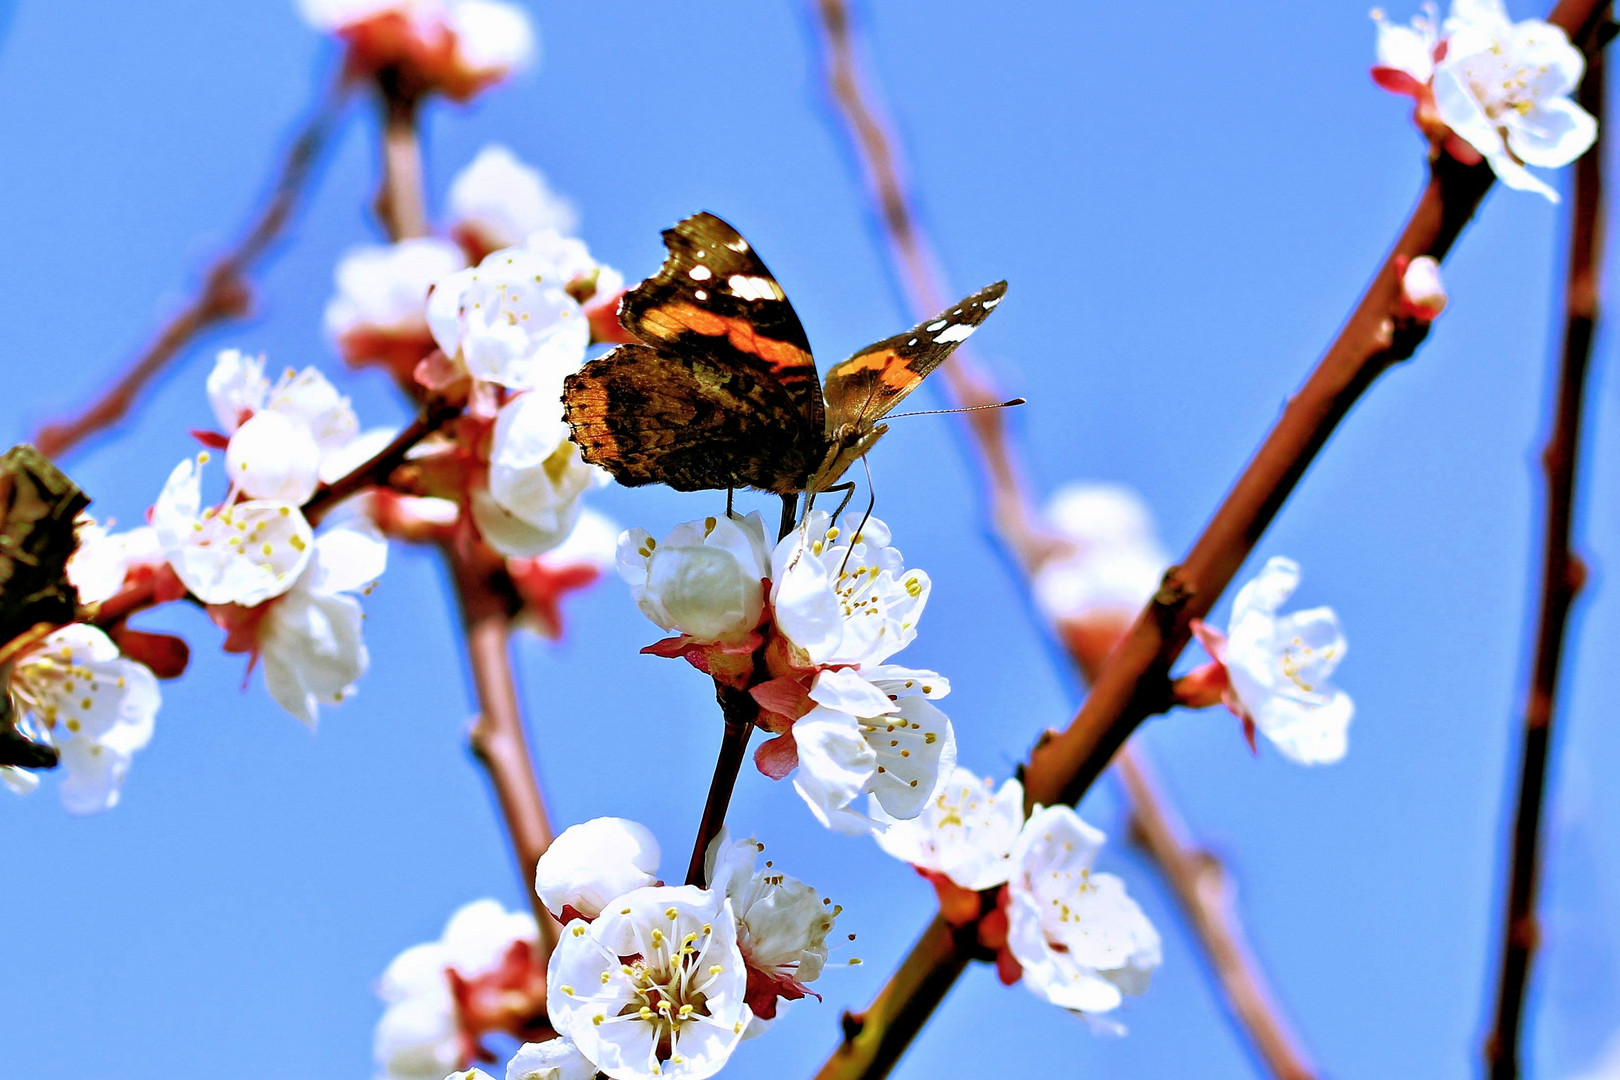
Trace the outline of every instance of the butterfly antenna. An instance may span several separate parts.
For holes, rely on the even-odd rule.
[[[978,411],[1019,406],[1027,403],[1027,399],[1020,397],[998,403],[955,408],[938,409],[889,414],[883,419],[890,420],[903,417],[973,412]]]
[[[875,506],[875,490],[872,481],[869,464],[865,455],[862,455],[861,460],[867,476],[869,495],[869,501],[866,509],[859,524],[850,538],[849,547],[839,569],[839,577],[842,577],[854,547],[871,515],[872,511]],[[853,484],[852,482],[850,496],[853,497]],[[845,499],[846,506],[849,499]]]

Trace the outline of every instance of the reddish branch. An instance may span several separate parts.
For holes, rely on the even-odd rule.
[[[510,660],[511,624],[522,605],[500,556],[476,538],[463,536],[446,541],[441,547],[451,571],[465,626],[468,662],[480,711],[468,735],[471,749],[490,779],[518,865],[519,876],[539,925],[542,968],[554,945],[558,927],[533,889],[535,866],[554,836],[523,729],[522,715]],[[427,234],[422,166],[414,103],[385,87],[381,87],[385,112],[379,213],[394,241]],[[430,407],[423,418],[434,415]]]
[[[386,485],[393,472],[401,465],[415,446],[460,412],[460,407],[435,400],[426,404],[422,412],[385,447],[370,459],[347,474],[319,489],[301,509],[311,526],[316,526],[332,508],[345,499],[367,488]]]
[[[1078,802],[1142,720],[1168,706],[1168,672],[1190,637],[1190,621],[1208,613],[1342,417],[1384,370],[1413,354],[1427,330],[1400,315],[1397,257],[1445,256],[1495,179],[1487,168],[1439,159],[1416,209],[1352,315],[1230,491],[1185,560],[1166,574],[1164,585],[1105,664],[1074,722],[1037,746],[1025,771],[1026,796],[1031,803]],[[920,939],[895,979],[863,1016],[849,1025],[846,1041],[818,1074],[822,1079],[885,1076],[965,964],[964,945],[959,939],[932,932]],[[1562,0],[1549,18],[1580,40],[1599,12],[1601,0]],[[847,36],[847,21],[837,0],[820,0],[824,18],[831,9],[830,34]]]
[[[1231,1012],[1271,1074],[1284,1080],[1308,1080],[1316,1072],[1269,991],[1249,948],[1218,861],[1191,845],[1167,796],[1154,784],[1140,754],[1128,750],[1120,755],[1119,768],[1132,809],[1134,834],[1165,874],[1197,933]],[[924,236],[914,220],[901,178],[894,142],[863,91],[844,0],[817,0],[827,38],[829,88],[849,124],[884,224],[890,251],[914,312],[921,319],[950,302]],[[998,409],[968,413],[964,418],[985,477],[996,527],[1027,576],[1057,550],[1036,524],[1015,452]],[[922,1023],[938,999],[925,1003],[917,995],[935,992],[942,996],[968,958],[937,920],[911,955],[922,969],[903,968],[868,1013],[882,1015],[892,1000]],[[948,389],[956,407],[981,406],[1004,400],[1003,391],[971,360],[966,348],[958,350],[944,370]],[[850,1026],[852,1057],[859,1057],[861,1034],[871,1028],[857,1022]],[[948,958],[938,972],[929,969],[924,959],[935,946]],[[1071,649],[1072,658],[1088,679],[1095,675],[1090,658]],[[872,1058],[867,1075],[881,1075],[892,1063]],[[904,1045],[878,1046],[897,1059]],[[906,1016],[896,1015],[893,1026],[906,1027]]]
[[[173,317],[109,389],[79,415],[46,425],[35,436],[33,442],[47,457],[57,458],[90,436],[115,424],[127,414],[137,396],[178,354],[191,339],[214,324],[247,313],[251,298],[247,272],[283,232],[310,180],[313,168],[347,99],[347,81],[336,78],[288,150],[270,197],[241,241],[212,265],[204,278],[201,291]]]
[[[534,867],[554,837],[523,730],[522,717],[510,660],[510,626],[517,604],[502,560],[480,543],[465,546],[449,543],[443,549],[451,569],[463,617],[469,662],[480,713],[469,731],[469,743],[495,791],[528,897],[542,931],[542,965],[556,941],[557,926],[533,889]]]
[[[689,862],[685,884],[703,886],[707,884],[706,859],[708,849],[723,827],[737,778],[746,758],[746,749],[759,713],[758,704],[748,691],[728,686],[716,679],[716,692],[723,716],[723,738]],[[782,511],[779,525],[778,544],[787,537],[796,525],[798,501],[797,495],[784,495],[782,499]],[[763,682],[770,677],[763,644],[753,657],[755,683]]]
[[[1524,736],[1511,848],[1508,890],[1493,1026],[1484,1049],[1491,1077],[1508,1080],[1520,1075],[1520,1044],[1525,993],[1538,935],[1535,906],[1538,882],[1540,826],[1560,669],[1571,607],[1584,582],[1587,570],[1573,549],[1571,536],[1584,393],[1598,314],[1604,213],[1602,182],[1603,145],[1599,141],[1576,163],[1565,319],[1554,420],[1543,458],[1547,487],[1544,549],[1538,619],[1533,647],[1534,667],[1524,718]],[[1604,58],[1601,49],[1588,48],[1589,66],[1579,92],[1579,102],[1597,118],[1600,141],[1604,123]]]

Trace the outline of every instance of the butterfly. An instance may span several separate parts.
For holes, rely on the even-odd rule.
[[[624,345],[588,363],[564,380],[565,417],[584,460],[603,467],[628,487],[660,482],[681,491],[751,487],[783,495],[824,492],[889,429],[882,419],[979,326],[1001,300],[1007,283],[992,284],[911,330],[866,347],[834,367],[820,381],[805,332],[779,284],[746,240],[724,220],[704,211],[662,232],[668,254],[658,273],[627,293],[620,304],[619,321],[641,343]]]

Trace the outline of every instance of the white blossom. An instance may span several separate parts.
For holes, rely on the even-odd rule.
[[[1301,573],[1296,562],[1275,556],[1236,595],[1225,642],[1202,628],[1206,644],[1224,666],[1238,713],[1247,717],[1288,758],[1302,764],[1334,763],[1347,751],[1347,730],[1353,715],[1353,704],[1348,694],[1332,686],[1328,680],[1345,653],[1347,642],[1332,608],[1319,607],[1279,617],[1278,610],[1297,587]]]
[[[889,817],[874,798],[869,813],[886,828],[874,830],[875,839],[885,852],[919,869],[944,876],[963,889],[977,892],[1005,883],[1011,870],[1011,855],[1024,822],[1023,791],[1017,778],[1010,778],[996,790],[985,780],[958,765],[938,787],[926,808],[913,819],[903,821]]]
[[[539,391],[519,395],[500,409],[495,422],[490,452],[487,487],[474,487],[470,501],[474,520],[485,539],[503,555],[536,556],[563,543],[576,526],[584,493],[608,483],[607,473],[583,460],[555,401]]]
[[[705,856],[709,887],[727,897],[738,922],[738,945],[750,973],[747,1001],[756,1017],[774,1018],[779,997],[795,1000],[807,994],[806,985],[819,977],[827,961],[826,937],[833,927],[837,914],[812,887],[767,865],[756,871],[755,864],[764,846],[752,837],[731,841],[723,828]]]
[[[1063,1008],[1090,1013],[1108,1012],[1122,1004],[1122,995],[1143,993],[1162,958],[1159,935],[1115,875],[1091,872],[1091,866],[1106,837],[1064,805],[1037,810],[1025,825],[1012,854],[1013,869],[1008,882],[1008,948],[1022,967],[1024,985],[1039,997]]]
[[[323,460],[347,447],[359,434],[359,424],[349,401],[314,367],[298,371],[288,369],[273,386],[263,372],[263,358],[247,356],[236,349],[221,351],[207,382],[210,403],[229,440],[225,460],[230,483],[250,498],[277,500],[297,504],[307,501],[324,477]]]
[[[1499,0],[1456,0],[1449,20],[1445,56],[1435,65],[1433,88],[1439,117],[1457,135],[1479,152],[1508,187],[1537,192],[1557,202],[1557,193],[1527,170],[1526,165],[1548,168],[1565,166],[1587,151],[1596,138],[1596,120],[1567,96],[1579,85],[1585,62],[1562,29],[1538,19],[1511,22]]]
[[[569,1039],[560,1036],[543,1042],[523,1044],[507,1065],[506,1080],[594,1080],[596,1069],[578,1050]]]
[[[547,228],[567,236],[577,227],[578,215],[573,205],[550,189],[541,171],[520,161],[506,146],[494,144],[485,147],[452,180],[447,198],[450,221],[458,234],[469,233],[483,250],[490,251],[520,244],[532,233]]]
[[[355,360],[378,345],[378,339],[432,340],[426,314],[428,295],[434,284],[464,268],[466,260],[459,247],[446,241],[423,237],[386,245],[369,245],[353,248],[341,258],[335,272],[336,293],[327,305],[324,319],[327,332],[340,343],[346,355]]]
[[[492,252],[477,267],[459,271],[438,282],[428,302],[427,317],[434,339],[447,357],[461,360],[473,377],[514,389],[543,388],[560,418],[561,379],[581,365],[590,339],[590,326],[580,306],[565,289],[569,281],[559,275],[550,260],[520,246]]]
[[[419,77],[430,78],[453,97],[465,98],[480,86],[496,80],[534,62],[538,47],[532,26],[522,8],[499,0],[299,0],[299,7],[305,19],[318,30],[363,36],[368,24],[391,16],[402,21],[418,40],[414,51],[406,54],[419,63],[438,63],[446,66],[417,73]],[[447,33],[454,51],[442,61],[433,46]],[[385,58],[397,62],[401,59],[390,55]]]
[[[1136,491],[1122,485],[1073,482],[1060,488],[1047,505],[1044,515],[1057,534],[1062,548],[1039,566],[1033,581],[1034,598],[1046,617],[1056,622],[1073,622],[1113,615],[1133,617],[1154,593],[1169,559],[1158,539],[1151,513]]]
[[[331,524],[314,541],[314,556],[289,593],[270,601],[260,629],[259,644],[266,686],[274,699],[293,716],[313,728],[320,704],[336,704],[354,695],[355,685],[370,665],[361,630],[364,616],[358,599],[350,594],[370,589],[386,567],[387,543],[373,524],[360,516],[351,516]]]
[[[857,808],[861,795],[870,795],[889,818],[905,820],[918,816],[928,804],[943,775],[949,775],[956,762],[956,742],[950,719],[929,701],[949,693],[948,682],[932,672],[880,665],[857,672],[845,668],[819,672],[808,694],[815,707],[792,724],[791,732],[799,761],[793,785],[819,821],[828,828],[850,835],[862,835],[883,824]]]
[[[21,726],[24,733],[55,746],[59,750],[60,798],[68,812],[83,814],[115,807],[134,754],[150,742],[161,697],[155,677],[145,666],[120,656],[117,646],[105,633],[86,624],[73,624],[48,634],[38,646],[19,655],[11,672],[10,691],[24,720]],[[39,781],[25,770],[2,770],[6,784],[21,794],[33,789]]]
[[[1401,73],[1409,78],[1399,89],[1408,94],[1431,80],[1434,70],[1433,55],[1439,40],[1439,21],[1436,5],[1426,2],[1408,24],[1392,23],[1382,10],[1374,9],[1372,15],[1377,31],[1375,50],[1375,73],[1380,69]]]
[[[437,1080],[460,1066],[464,1041],[448,976],[449,969],[470,978],[496,967],[516,943],[537,940],[538,928],[532,915],[525,912],[506,912],[496,900],[486,899],[467,904],[453,913],[439,940],[407,948],[390,963],[378,985],[379,996],[388,1004],[373,1037],[378,1080]]]
[[[624,894],[656,883],[660,848],[651,832],[635,821],[612,817],[602,817],[571,826],[554,839],[537,863],[534,889],[546,907],[561,919],[566,907],[587,918],[595,918],[609,903]]]
[[[930,580],[921,570],[906,570],[900,552],[890,545],[891,532],[881,520],[870,517],[856,534],[857,516],[850,516],[843,529],[831,526],[829,514],[817,510],[806,517],[800,528],[776,545],[771,564],[772,594],[776,628],[802,653],[809,665],[848,664],[880,664],[915,639],[917,622],[929,597]]]
[[[532,25],[522,7],[499,0],[450,0],[448,23],[456,38],[458,63],[469,78],[476,81],[493,81],[534,64],[537,60],[538,44]]]
[[[305,569],[313,552],[312,531],[299,508],[285,501],[252,500],[205,508],[201,507],[201,470],[210,458],[206,452],[181,462],[171,473],[152,510],[151,519],[158,541],[171,567],[190,592],[206,604],[238,604],[251,607],[289,590]]]
[[[721,1070],[753,1018],[745,1000],[748,973],[737,940],[737,923],[730,904],[721,893],[692,886],[639,888],[618,898],[593,921],[576,920],[565,926],[548,968],[547,1017],[559,1033],[571,1039],[583,1055],[614,1080],[649,1080],[653,1077],[700,1080]]]
[[[129,573],[138,568],[162,565],[166,561],[155,530],[147,525],[119,533],[110,533],[104,525],[82,515],[76,533],[78,544],[66,565],[67,577],[76,588],[81,604],[98,603],[110,598],[121,590]]]
[[[744,641],[759,625],[764,613],[764,580],[771,570],[762,517],[756,512],[746,516],[710,517],[678,525],[659,541],[639,527],[622,533],[618,542],[618,570],[629,585],[638,608],[659,627],[704,643]]]

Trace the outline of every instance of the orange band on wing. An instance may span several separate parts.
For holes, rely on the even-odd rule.
[[[806,369],[803,376],[808,377],[814,370],[813,362],[807,353],[796,346],[757,334],[746,320],[725,317],[686,303],[674,303],[647,311],[642,316],[644,323],[652,324],[666,340],[672,340],[683,329],[711,337],[725,335],[734,348],[765,360],[778,374],[794,368]]]

